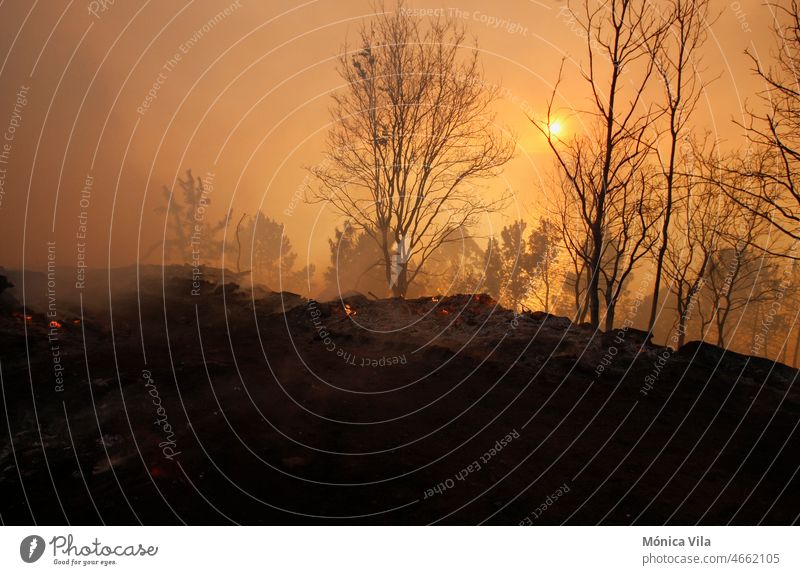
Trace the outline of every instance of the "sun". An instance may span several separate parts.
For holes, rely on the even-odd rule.
[[[554,121],[549,124],[548,129],[550,134],[557,136],[563,132],[563,128],[562,124],[558,121]]]

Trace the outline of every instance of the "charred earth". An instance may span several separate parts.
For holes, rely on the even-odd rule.
[[[624,328],[605,334],[541,312],[516,314],[483,295],[374,300],[357,294],[326,303],[243,285],[242,278],[208,268],[200,280],[184,267],[140,267],[97,272],[86,280],[95,291],[60,291],[49,302],[43,276],[10,272],[0,311],[0,363],[5,441],[0,446],[0,516],[9,524],[299,524],[706,524],[792,524],[800,512],[797,372],[786,366],[695,342],[676,351],[649,343],[644,333]]]

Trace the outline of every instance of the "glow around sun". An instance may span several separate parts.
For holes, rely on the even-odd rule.
[[[563,128],[562,124],[558,121],[554,121],[549,124],[548,129],[551,134],[557,136],[563,132]]]

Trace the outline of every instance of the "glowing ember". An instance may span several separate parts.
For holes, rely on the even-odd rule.
[[[49,323],[49,327],[52,328],[61,328],[62,326],[63,325],[59,322],[54,320]]]
[[[31,315],[26,315],[25,318],[26,321],[31,321],[33,320],[33,316]]]
[[[354,315],[358,314],[357,313],[354,309],[353,310],[349,304],[345,304],[344,307],[345,313],[349,316]]]

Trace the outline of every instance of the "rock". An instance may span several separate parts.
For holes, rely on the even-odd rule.
[[[0,294],[8,288],[15,287],[14,284],[8,281],[6,276],[2,275],[0,275]]]

